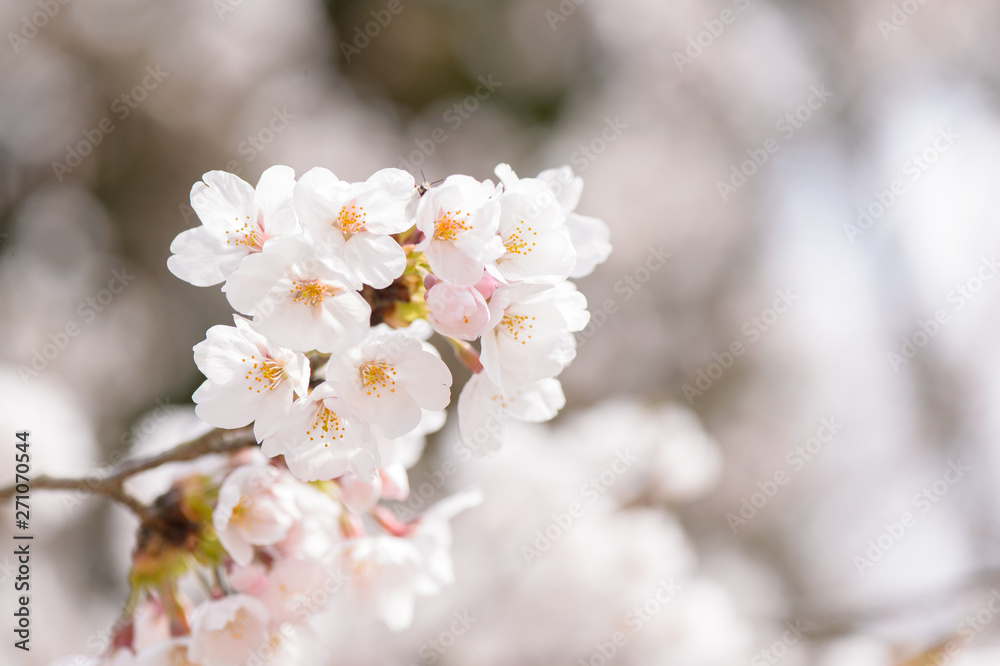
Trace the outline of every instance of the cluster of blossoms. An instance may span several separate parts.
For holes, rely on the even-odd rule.
[[[385,168],[359,184],[342,181],[325,168],[313,168],[297,180],[288,166],[266,169],[255,188],[231,173],[209,172],[192,189],[191,202],[203,225],[180,233],[172,244],[168,267],[175,275],[199,287],[219,284],[236,312],[233,326],[214,326],[194,349],[194,360],[207,379],[193,396],[200,419],[224,430],[251,426],[259,445],[175,479],[153,504],[155,522],[143,522],[133,559],[132,596],[106,664],[243,664],[256,660],[306,664],[300,652],[334,594],[344,594],[354,613],[380,618],[394,631],[411,625],[416,596],[435,594],[452,581],[450,518],[482,500],[476,490],[449,496],[413,520],[403,521],[383,502],[409,498],[408,468],[420,458],[426,435],[442,427],[451,398],[452,374],[429,339],[435,331],[446,339],[471,375],[458,400],[459,431],[466,447],[482,455],[498,448],[507,416],[535,422],[551,419],[565,402],[557,376],[575,356],[575,334],[589,322],[585,299],[567,279],[587,274],[611,252],[605,223],[574,213],[583,185],[569,167],[545,171],[536,178],[519,179],[507,165],[499,165],[500,185],[459,175],[419,186],[407,172]],[[192,571],[202,583],[200,604],[182,585]]]
[[[586,275],[610,253],[607,227],[601,221],[574,213],[583,185],[569,167],[545,171],[536,178],[519,179],[506,164],[496,167],[501,185],[454,174],[436,186],[418,186],[406,171],[385,168],[359,184],[342,181],[325,168],[313,168],[296,181],[292,169],[278,165],[265,171],[255,189],[231,173],[210,172],[192,190],[191,203],[204,225],[181,233],[172,244],[168,266],[175,275],[199,287],[219,284],[236,311],[235,326],[215,326],[195,349],[195,362],[208,379],[194,395],[200,418],[217,427],[234,428],[251,424],[267,456],[282,455],[290,471],[305,482],[348,476],[369,484],[385,472],[378,442],[406,435],[418,427],[423,412],[443,410],[450,402],[451,373],[427,338],[432,330],[449,339],[473,375],[459,396],[459,424],[465,444],[482,453],[496,448],[505,416],[537,421],[550,419],[565,402],[556,377],[575,356],[575,334],[589,322],[585,299],[567,278]]]

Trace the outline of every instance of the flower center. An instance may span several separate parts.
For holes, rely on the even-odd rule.
[[[241,607],[237,612],[233,620],[227,622],[224,631],[229,634],[230,637],[236,640],[242,639],[246,626],[248,615],[247,611]]]
[[[253,252],[257,252],[261,251],[263,243],[267,238],[259,224],[251,222],[249,216],[246,216],[246,221],[239,228],[225,231],[226,240],[226,244],[238,247],[244,247]],[[240,221],[238,217],[235,218],[236,224]]]
[[[261,389],[272,390],[285,378],[283,367],[278,361],[265,356],[262,360],[257,360],[255,355],[251,355],[249,362],[253,364],[247,369],[244,379],[248,381],[248,391],[256,388],[256,392],[260,393]],[[244,358],[242,363],[248,363],[248,360]]]
[[[316,436],[323,442],[323,446],[327,448],[328,444],[325,440],[343,439],[346,431],[345,425],[341,420],[338,414],[323,405],[316,415],[311,426],[306,431],[310,441],[315,441]]]
[[[315,279],[307,281],[293,281],[293,288],[289,290],[293,295],[294,302],[299,303],[303,302],[311,306],[315,306],[320,305],[326,296],[334,297],[339,289],[332,286],[324,284]]]
[[[536,243],[533,240],[529,241],[532,237],[537,236],[537,232],[533,231],[530,225],[526,225],[525,221],[521,220],[518,224],[515,230],[504,239],[503,243],[508,253],[521,255],[524,256],[531,252]]]
[[[352,203],[351,205],[342,207],[336,221],[340,227],[345,237],[348,238],[354,234],[364,231],[366,214],[363,208]]]
[[[525,315],[517,315],[505,314],[499,325],[516,341],[520,340],[522,344],[532,337],[530,331],[533,327],[532,323],[536,318]]]
[[[231,517],[231,522],[236,525],[241,525],[247,521],[249,512],[250,510],[249,503],[244,497],[240,501],[233,509]]]
[[[360,372],[363,386],[367,389],[366,395],[371,396],[374,390],[375,397],[380,398],[381,392],[387,389],[393,394],[395,391],[395,379],[396,372],[393,367],[382,361],[374,362],[374,361],[366,364],[360,368]]]
[[[458,218],[462,215],[461,210],[453,212],[447,211],[436,220],[434,224],[434,236],[435,240],[450,241],[456,240],[459,232],[466,231],[470,228],[466,223],[469,216],[467,212],[464,216],[464,220]]]

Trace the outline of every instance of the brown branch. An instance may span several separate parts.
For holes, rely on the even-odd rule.
[[[256,445],[256,441],[250,426],[233,430],[215,429],[197,438],[181,444],[172,449],[157,455],[127,460],[109,474],[96,474],[81,478],[60,478],[43,475],[32,479],[28,485],[33,489],[62,490],[73,490],[103,495],[127,507],[145,522],[150,518],[148,507],[124,491],[123,484],[128,478],[167,463],[192,460],[207,454],[225,453]],[[16,493],[16,484],[0,489],[0,501],[13,497]]]

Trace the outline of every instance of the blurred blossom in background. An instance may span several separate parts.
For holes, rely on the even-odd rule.
[[[419,600],[414,627],[399,634],[355,619],[345,597],[322,639],[343,664],[661,664],[665,666],[997,664],[1000,604],[1000,448],[1000,352],[993,342],[1000,327],[1000,236],[994,192],[1000,179],[999,63],[1000,5],[985,0],[819,1],[469,0],[177,0],[8,0],[0,5],[0,430],[32,429],[35,473],[71,475],[114,463],[129,446],[166,447],[201,432],[189,398],[201,380],[190,351],[209,327],[232,319],[223,294],[182,283],[165,269],[172,238],[198,223],[187,193],[206,170],[228,169],[252,183],[270,165],[323,166],[352,182],[391,165],[431,182],[451,172],[492,179],[493,164],[508,161],[522,176],[567,163],[587,182],[579,210],[609,222],[615,252],[579,285],[593,313],[576,361],[563,377],[569,405],[552,425],[509,427],[503,451],[483,461],[463,456],[454,422],[432,437],[411,479],[414,505],[478,485],[487,501],[454,521],[455,584],[437,598]],[[104,500],[35,492],[34,650],[27,655],[3,645],[3,663],[46,664],[67,654],[92,654],[120,609],[136,521]],[[8,564],[0,555],[2,617],[15,608]],[[13,507],[3,505],[3,539],[8,543]],[[2,456],[3,484],[13,480],[13,466]]]

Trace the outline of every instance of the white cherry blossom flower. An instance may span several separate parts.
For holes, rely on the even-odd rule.
[[[380,170],[362,183],[350,183],[340,180],[328,169],[317,167],[305,173],[296,185],[294,195],[295,209],[304,227],[319,244],[343,260],[359,279],[376,288],[385,288],[404,272],[406,261],[403,249],[389,234],[401,233],[414,226],[408,210],[416,195],[415,181],[411,175],[399,169],[391,168]]]
[[[498,231],[506,252],[496,260],[497,269],[506,280],[546,279],[553,282],[565,280],[572,271],[576,262],[576,255],[566,223],[566,214],[548,185],[541,180],[531,178],[517,179],[508,165],[499,165],[496,170],[498,176],[507,178],[503,181],[503,192],[499,198],[500,212]]]
[[[451,545],[451,533],[448,521],[460,512],[481,502],[483,496],[477,491],[457,494],[445,499],[429,509],[418,521],[414,530],[406,537],[385,536],[365,537],[344,542],[341,551],[348,577],[348,594],[353,608],[365,614],[380,617],[391,630],[398,631],[406,628],[412,624],[416,597],[438,595],[444,586],[454,581],[450,551]]]
[[[469,450],[481,457],[498,450],[502,443],[507,417],[530,422],[544,422],[552,419],[565,404],[565,399],[560,382],[554,378],[546,378],[506,395],[482,372],[473,375],[464,386],[458,400],[459,429],[463,442]]]
[[[238,568],[231,573],[228,579],[231,586],[239,592],[253,596],[262,602],[268,611],[272,629],[286,622],[298,624],[306,622],[312,614],[324,610],[321,602],[327,598],[311,594],[322,585],[325,573],[323,568],[316,560],[295,556],[278,559],[269,570],[259,565]]]
[[[305,241],[293,238],[275,240],[263,252],[247,257],[223,288],[234,308],[245,314],[252,314],[258,330],[276,344],[300,351],[316,350],[329,353],[357,343],[369,328],[371,308],[356,290],[361,286],[338,259],[317,254]]]
[[[447,177],[442,184],[427,191],[420,199],[416,216],[416,226],[425,236],[418,248],[425,253],[432,272],[441,278],[457,286],[473,286],[481,279],[483,270],[487,264],[492,264],[504,251],[501,240],[496,236],[500,211],[495,198],[496,188],[491,181],[480,182],[468,176],[455,175]]]
[[[444,410],[422,410],[421,421],[414,430],[400,437],[388,438],[376,431],[375,436],[377,441],[382,465],[376,477],[370,480],[359,479],[350,474],[339,479],[342,489],[342,501],[355,514],[362,515],[372,509],[378,501],[383,499],[403,501],[409,497],[410,489],[407,470],[418,462],[424,449],[427,434],[438,431],[445,424],[446,414]]]
[[[576,343],[573,333],[582,330],[589,320],[585,298],[569,281],[553,285],[522,283],[498,290],[490,300],[491,322],[481,341],[481,361],[485,372],[490,381],[501,388],[503,395],[508,396],[543,379],[554,377],[575,357]]]
[[[207,600],[197,607],[191,622],[191,635],[188,653],[191,661],[216,666],[235,666],[245,664],[250,656],[258,651],[268,640],[269,613],[263,603],[249,595],[237,594],[217,599]]]
[[[423,572],[423,558],[417,546],[405,538],[389,536],[375,536],[358,538],[345,542],[341,548],[343,567],[347,574],[346,596],[353,612],[367,618],[380,618],[392,631],[400,631],[410,626],[413,620],[415,597],[419,594],[427,596],[437,593],[437,589]]]
[[[547,184],[555,195],[560,205],[567,215],[566,222],[576,253],[576,260],[573,270],[569,273],[569,278],[579,278],[591,274],[595,267],[605,261],[611,253],[610,232],[606,223],[602,220],[592,217],[581,215],[575,212],[583,189],[583,179],[575,175],[571,167],[567,165],[543,171],[536,177]]]
[[[434,593],[438,593],[441,587],[454,583],[454,574],[451,555],[452,537],[450,521],[461,512],[479,505],[483,502],[483,493],[477,489],[454,494],[442,500],[430,508],[418,519],[416,528],[406,537],[416,545],[423,558],[425,572],[435,586],[439,587]]]
[[[236,563],[244,566],[250,564],[254,556],[254,546],[266,546],[276,544],[285,538],[293,524],[300,516],[290,491],[283,487],[278,470],[268,465],[247,465],[238,468],[229,474],[220,487],[218,501],[213,513],[213,525],[220,542]]]
[[[272,344],[244,318],[234,315],[235,327],[218,325],[208,329],[207,339],[194,347],[195,363],[208,379],[194,392],[193,399],[197,404],[196,413],[201,419],[217,427],[236,428],[254,422],[255,435],[259,441],[276,427],[289,412],[295,394],[303,395],[307,392],[310,374],[309,362],[304,355]]]
[[[339,523],[342,513],[342,505],[329,494],[312,484],[302,483],[293,483],[289,485],[301,519],[293,524],[286,538],[274,547],[273,551],[284,557],[324,560],[340,540]]]
[[[189,637],[174,637],[157,642],[144,648],[139,649],[135,655],[131,656],[131,660],[123,662],[112,661],[107,666],[123,666],[127,664],[134,666],[200,666],[195,662],[190,660],[189,647],[190,641]]]
[[[327,369],[328,381],[336,383],[366,421],[376,427],[387,437],[399,437],[411,431],[421,422],[421,409],[442,410],[450,403],[451,373],[433,347],[403,332],[395,331],[383,325],[373,329],[361,344],[344,352]]]
[[[295,182],[293,169],[285,166],[273,166],[262,174],[255,189],[236,175],[221,171],[209,171],[191,190],[191,204],[203,225],[180,233],[169,247],[173,254],[167,261],[168,268],[174,275],[196,286],[210,286],[226,280],[249,254],[260,252],[269,239],[299,232],[299,226],[294,213],[292,195]]]
[[[328,381],[313,389],[309,396],[295,402],[286,421],[275,433],[264,440],[262,450],[268,457],[283,455],[289,469],[300,481],[330,480],[341,476],[349,471],[359,478],[369,479],[375,474],[379,464],[378,446],[367,423]]]

